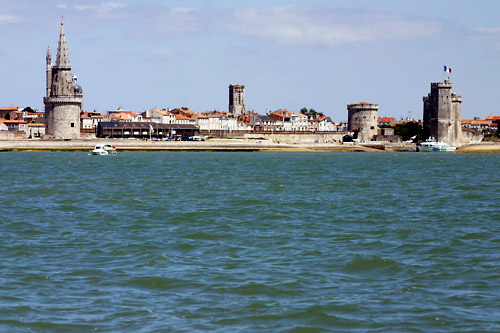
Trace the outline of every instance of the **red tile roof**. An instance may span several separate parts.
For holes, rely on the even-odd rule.
[[[192,120],[190,117],[180,114],[176,114],[175,117],[177,119],[185,119]]]
[[[152,109],[152,111],[158,113],[162,115],[172,115],[169,111],[157,109]]]
[[[491,121],[482,119],[477,119],[472,121],[472,124],[483,125],[487,125],[491,124]]]
[[[4,123],[13,123],[11,124],[20,123],[27,123],[27,121],[19,120],[5,120]]]
[[[378,121],[381,122],[389,122],[396,121],[396,118],[392,117],[381,117],[383,118],[379,118]]]

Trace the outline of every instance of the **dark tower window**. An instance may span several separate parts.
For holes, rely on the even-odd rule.
[[[71,123],[71,127],[73,128],[74,127],[74,123]]]

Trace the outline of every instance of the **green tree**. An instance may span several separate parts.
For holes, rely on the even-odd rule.
[[[28,106],[24,108],[23,111],[30,112],[31,113],[36,112],[29,106]]]
[[[422,140],[424,139],[424,135],[422,126],[417,122],[405,122],[407,123],[403,123],[396,125],[395,130],[395,134],[401,136],[403,141],[409,140],[411,139]]]
[[[500,137],[500,119],[497,119],[493,120],[493,124],[494,123],[497,125],[497,129],[494,134],[498,137]]]
[[[312,108],[308,109],[305,107],[304,107],[298,111],[302,114],[306,114],[308,113],[319,116],[324,116],[324,114],[320,112],[318,112],[314,109]]]

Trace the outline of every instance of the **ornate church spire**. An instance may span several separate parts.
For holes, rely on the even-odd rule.
[[[66,40],[64,30],[64,26],[63,19],[61,19],[61,26],[60,35],[57,53],[57,57],[55,66],[59,67],[60,68],[71,68],[67,49]]]
[[[50,52],[50,48],[49,46],[47,52],[46,57],[46,61],[47,65],[51,65],[52,63],[52,57]]]

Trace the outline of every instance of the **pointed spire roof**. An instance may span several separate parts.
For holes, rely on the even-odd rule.
[[[63,19],[61,19],[61,28],[59,41],[58,46],[56,63],[55,65],[60,68],[68,68],[72,67],[70,65],[65,36]]]
[[[46,58],[47,64],[51,64],[52,58],[50,51],[50,47],[48,47],[47,54],[46,53]]]

